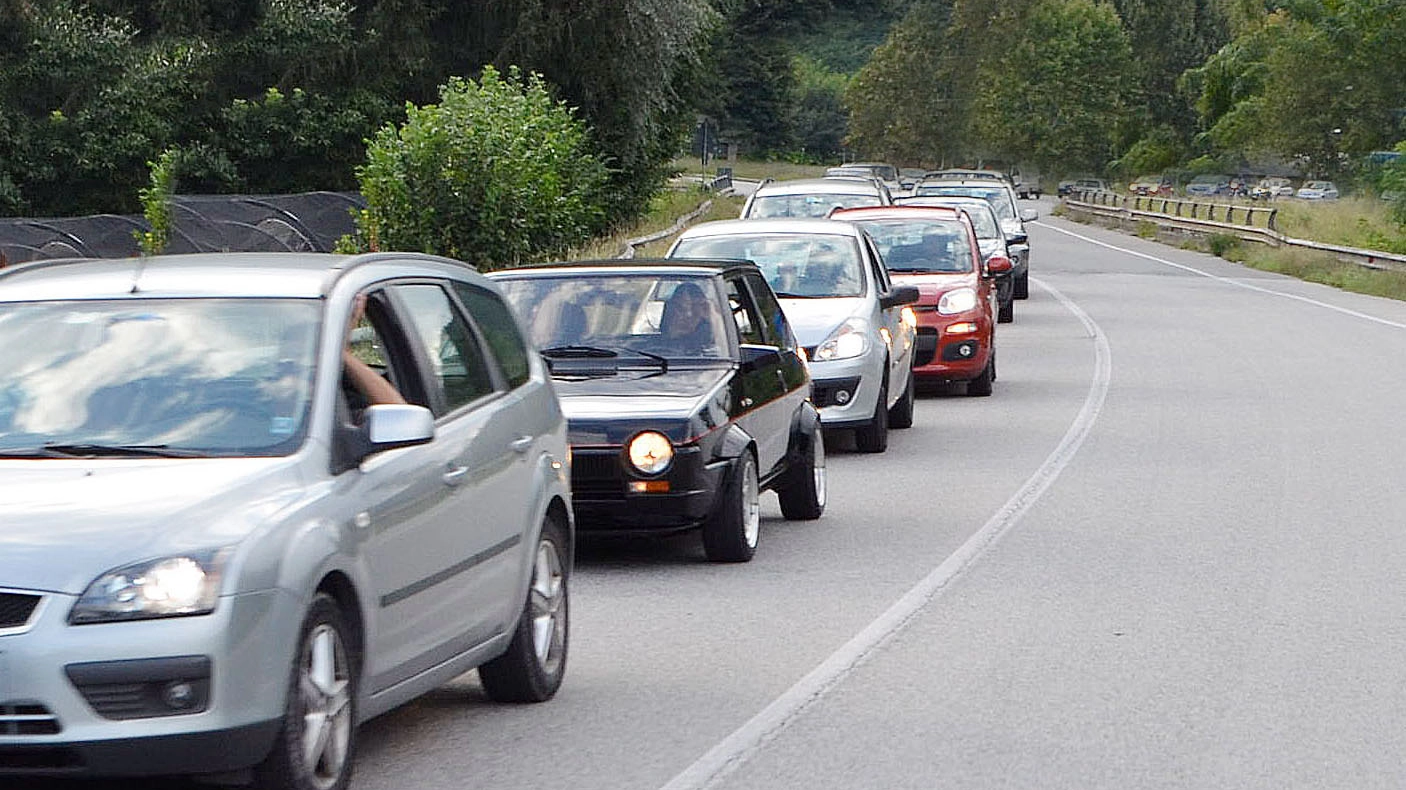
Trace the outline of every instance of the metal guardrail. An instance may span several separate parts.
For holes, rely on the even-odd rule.
[[[1226,233],[1241,239],[1276,246],[1285,246],[1325,252],[1365,267],[1406,271],[1406,255],[1324,243],[1285,236],[1276,228],[1277,208],[1194,201],[1182,199],[1147,196],[1128,196],[1106,191],[1090,192],[1075,191],[1064,198],[1064,204],[1072,210],[1121,222],[1152,221],[1163,227],[1171,227],[1194,233]]]

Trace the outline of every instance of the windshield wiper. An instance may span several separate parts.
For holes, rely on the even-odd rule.
[[[540,349],[542,356],[568,358],[610,358],[618,356],[617,352],[607,348],[585,345],[563,345]]]
[[[166,445],[112,445],[76,443],[72,444],[50,443],[34,450],[32,457],[66,457],[71,458],[94,457],[145,457],[184,458],[201,457],[206,454],[199,451],[171,448]]]
[[[664,356],[644,350],[626,347],[625,350],[641,356],[653,361],[659,365],[664,372],[667,372],[669,365],[669,360]]]

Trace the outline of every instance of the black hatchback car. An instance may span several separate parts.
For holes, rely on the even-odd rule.
[[[550,366],[567,421],[572,456],[572,498],[581,533],[664,534],[700,527],[705,554],[711,561],[740,562],[752,559],[759,539],[761,490],[775,489],[786,519],[816,519],[823,513],[826,496],[825,453],[818,414],[810,399],[811,385],[806,363],[773,291],[754,264],[735,261],[674,260],[593,261],[516,268],[492,274]]]

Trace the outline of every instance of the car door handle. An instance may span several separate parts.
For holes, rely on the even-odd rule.
[[[511,450],[518,453],[526,453],[532,446],[534,439],[532,436],[522,436],[509,443]]]
[[[468,466],[458,466],[448,469],[442,476],[443,482],[447,485],[452,486],[456,486],[462,483],[468,471]]]

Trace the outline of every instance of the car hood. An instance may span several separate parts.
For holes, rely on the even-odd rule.
[[[187,551],[196,551],[233,545],[301,495],[289,458],[243,459],[53,460],[0,461],[0,587],[79,594],[102,573],[129,563]]]
[[[975,276],[971,273],[935,273],[933,274],[896,274],[892,277],[895,283],[918,287],[920,295],[919,305],[935,305],[943,294],[956,288],[975,285]]]
[[[863,297],[835,297],[831,298],[784,298],[780,300],[784,313],[801,345],[811,347],[824,342],[837,327],[847,319],[854,316],[869,317],[868,300]]]
[[[567,375],[554,376],[554,386],[568,421],[569,442],[573,445],[618,445],[639,430],[650,428],[661,431],[677,442],[689,439],[708,421],[720,424],[726,421],[723,387],[734,368],[719,367],[673,369],[644,375],[632,370],[613,375],[578,377]]]

